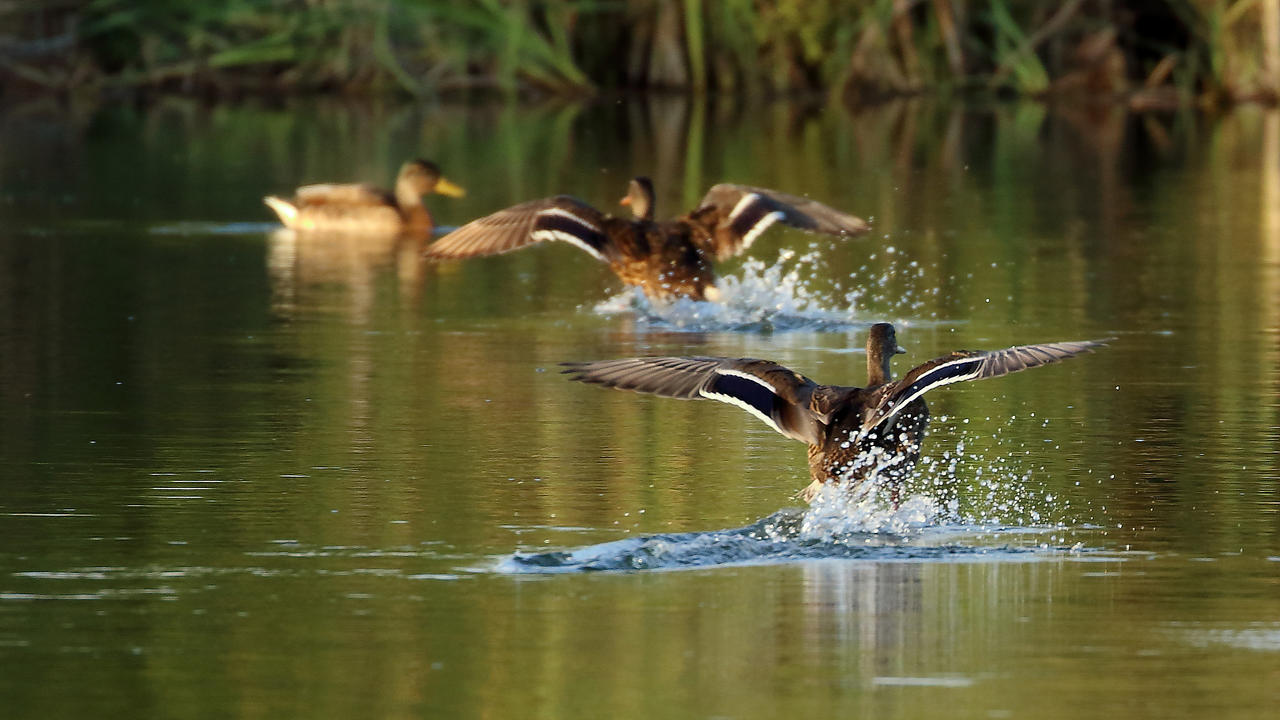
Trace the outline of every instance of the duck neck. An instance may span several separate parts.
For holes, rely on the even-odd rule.
[[[628,198],[634,217],[639,220],[652,222],[655,218],[655,194],[651,182],[646,178],[636,178],[631,181],[628,194]]]
[[[654,207],[654,199],[652,195],[646,194],[643,199],[637,202],[633,200],[633,205],[637,206],[634,213],[638,219],[652,222],[655,218]]]
[[[893,351],[889,351],[875,343],[869,343],[867,349],[868,387],[874,387],[886,384],[891,380],[892,376],[890,365]]]
[[[395,195],[397,206],[406,225],[416,227],[431,227],[432,219],[417,191],[406,183],[397,183]]]

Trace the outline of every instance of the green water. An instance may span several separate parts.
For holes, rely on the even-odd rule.
[[[673,100],[576,108],[212,107],[172,102],[141,108],[19,107],[0,113],[0,697],[6,717],[672,717],[1267,717],[1280,701],[1280,113],[1245,108],[1225,117],[1049,112],[1040,106],[836,108],[693,106]],[[935,419],[917,492],[954,504],[910,532],[950,551],[800,559],[766,554],[674,571],[544,574],[500,573],[514,552],[569,551],[660,533],[706,533],[739,527],[788,507],[807,480],[803,448],[730,406],[649,398],[565,382],[555,363],[647,353],[770,357],[829,384],[861,381],[865,325],[885,318],[899,324],[899,369],[953,349],[1116,336],[1107,350],[1056,366],[930,394]],[[776,229],[723,269],[730,283],[793,306],[795,318],[649,317],[634,310],[617,281],[582,252],[560,245],[438,267],[420,262],[417,242],[302,238],[276,233],[260,196],[327,179],[387,181],[405,157],[429,155],[470,192],[465,199],[428,198],[439,221],[453,225],[524,199],[566,192],[611,209],[635,172],[654,177],[662,215],[691,207],[711,183],[728,179],[808,194],[874,221],[871,237],[839,242]]]

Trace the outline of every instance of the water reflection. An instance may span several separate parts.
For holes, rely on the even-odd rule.
[[[369,326],[375,309],[375,294],[383,273],[390,272],[394,277],[401,304],[408,309],[420,299],[426,274],[420,254],[431,241],[431,236],[414,233],[354,234],[315,232],[300,233],[280,228],[268,235],[267,267],[272,283],[272,308],[284,317],[297,318],[316,309],[340,308],[354,325]],[[349,297],[335,300],[331,295],[337,289]]]
[[[786,714],[926,715],[944,701],[954,714],[1179,716],[1191,707],[1255,717],[1275,706],[1270,684],[1257,682],[1274,634],[1280,416],[1280,116],[1274,111],[1140,116],[1015,105],[940,108],[923,101],[850,112],[841,108],[664,101],[541,107],[386,106],[208,107],[190,101],[86,110],[53,107],[0,111],[0,489],[0,655],[11,661],[0,690],[21,718],[130,712],[295,715],[589,716],[593,714],[770,717]],[[1047,378],[1017,378],[940,395],[937,422],[928,443],[980,464],[1008,462],[992,483],[1021,488],[1089,549],[1142,548],[1143,556],[1019,554],[1007,559],[843,558],[651,573],[508,575],[468,571],[492,557],[747,524],[788,504],[803,451],[729,407],[654,401],[574,387],[549,371],[561,360],[683,353],[771,357],[835,381],[857,381],[862,322],[905,319],[921,358],[957,347],[1120,334],[1110,351]],[[603,314],[597,302],[619,288],[580,252],[532,251],[451,269],[422,264],[412,242],[304,244],[241,224],[270,221],[258,198],[307,177],[389,177],[403,157],[421,154],[458,169],[472,194],[439,210],[451,225],[531,197],[570,192],[603,207],[633,173],[654,175],[665,207],[686,207],[721,179],[792,188],[874,215],[876,238],[818,248],[822,262],[804,266],[806,310],[841,313],[834,328],[705,325],[684,333],[635,313]],[[767,278],[779,252],[807,253],[807,236],[780,232],[725,275]],[[969,549],[1028,544],[998,537],[951,542]],[[989,487],[965,475],[974,498],[987,503]],[[73,676],[76,693],[47,692]]]
[[[926,566],[918,563],[850,563],[820,562],[803,565],[803,581],[805,614],[803,635],[820,654],[844,659],[843,667],[834,668],[835,672],[849,678],[858,678],[864,685],[884,676],[897,676],[902,658],[911,656],[909,648],[920,636]],[[838,649],[857,647],[859,652],[847,654]]]

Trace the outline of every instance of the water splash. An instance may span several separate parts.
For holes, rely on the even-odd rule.
[[[873,481],[853,490],[843,484],[827,484],[822,486],[804,514],[799,530],[801,537],[826,542],[842,542],[844,538],[861,534],[888,535],[906,538],[926,530],[944,517],[943,509],[935,499],[927,495],[913,495],[897,503],[887,499],[889,493],[875,486]]]
[[[854,329],[884,317],[919,316],[931,291],[918,291],[925,274],[917,262],[901,260],[891,251],[883,263],[864,265],[844,280],[829,278],[823,257],[825,252],[814,245],[806,253],[783,249],[772,264],[756,258],[747,258],[736,274],[721,276],[716,284],[721,297],[715,302],[684,299],[665,301],[649,299],[639,288],[629,288],[595,305],[594,311],[603,315],[636,314],[644,321],[667,328],[697,332],[718,331],[833,331]],[[891,281],[910,285],[909,289],[890,288]]]
[[[859,500],[851,502],[848,493],[833,493],[807,509],[786,508],[744,527],[712,531],[644,535],[573,549],[534,553],[517,553],[499,560],[494,570],[510,574],[689,569],[733,565],[754,565],[828,559],[863,560],[881,562],[960,561],[1027,561],[1060,554],[1063,549],[1040,543],[1027,544],[1027,530],[936,523],[937,507],[928,497],[913,497],[895,507]]]
[[[1053,495],[1037,495],[1032,489],[1030,472],[1022,469],[1020,455],[997,452],[989,456],[967,449],[983,438],[975,431],[946,428],[959,436],[953,448],[922,459],[913,471],[891,483],[875,476],[853,488],[846,484],[824,484],[807,508],[785,508],[747,526],[723,530],[647,535],[573,549],[529,554],[518,553],[500,560],[495,570],[504,573],[542,573],[699,568],[733,564],[770,564],[829,558],[870,560],[880,562],[960,560],[1032,560],[1085,550],[1068,539],[1069,531],[1064,524],[1044,520],[1064,509]],[[1001,427],[991,434],[998,446],[1003,443]]]
[[[973,524],[1034,527],[1054,526],[1063,527],[1072,511],[1070,500],[1050,493],[1037,493],[1033,470],[1026,467],[1026,443],[1006,438],[1005,431],[1020,422],[1016,415],[1011,415],[991,432],[979,431],[965,419],[954,419],[945,415],[933,419],[933,435],[948,434],[956,439],[948,449],[922,456],[912,472],[905,477],[901,486],[904,493],[921,494],[934,498],[940,505],[941,515],[951,521]]]
[[[968,556],[1020,555],[1033,551],[1028,548],[1001,548],[953,544],[935,545],[906,536],[841,528],[838,534],[825,530],[817,533],[807,521],[810,512],[789,507],[744,527],[716,531],[658,534],[620,540],[569,550],[529,554],[517,553],[498,562],[496,572],[517,574],[596,571],[689,569],[741,564],[763,564],[838,558],[884,561],[931,560]]]

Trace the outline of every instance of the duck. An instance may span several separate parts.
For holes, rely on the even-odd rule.
[[[838,236],[856,236],[870,231],[868,222],[813,200],[768,189],[727,183],[714,185],[694,210],[668,221],[655,221],[655,194],[651,179],[642,176],[631,179],[620,204],[630,207],[632,218],[609,215],[574,197],[563,195],[518,204],[473,221],[434,242],[424,254],[432,260],[455,259],[501,254],[547,240],[567,242],[608,265],[624,283],[638,287],[651,299],[668,300],[683,298],[714,301],[720,299],[713,264],[743,252],[768,228],[778,222],[802,230]]]
[[[896,484],[917,461],[930,415],[923,396],[930,390],[954,383],[996,377],[1065,360],[1106,345],[1109,339],[1022,345],[991,351],[958,350],[915,366],[899,379],[893,379],[890,366],[893,355],[904,353],[891,322],[871,325],[866,344],[867,382],[865,387],[823,385],[773,361],[749,358],[703,357],[648,357],[565,363],[563,373],[573,380],[612,388],[681,399],[713,399],[745,410],[778,433],[807,444],[810,484],[797,495],[810,503],[827,483],[849,482],[853,491],[874,477]]]
[[[444,177],[439,167],[430,160],[416,159],[404,163],[399,171],[393,192],[366,184],[317,184],[298,187],[293,201],[274,196],[263,197],[264,203],[274,211],[287,228],[304,231],[314,230],[350,233],[395,233],[403,231],[430,232],[434,229],[433,219],[422,201],[422,196],[432,193],[453,197],[464,197],[465,190]]]

